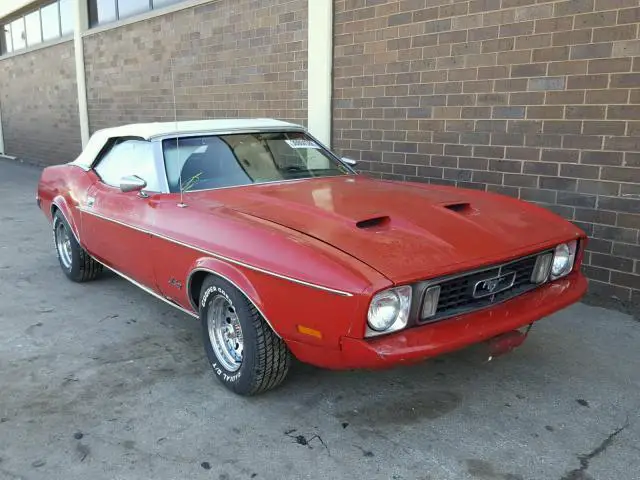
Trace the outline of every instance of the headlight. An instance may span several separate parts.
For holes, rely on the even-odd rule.
[[[560,278],[569,274],[573,268],[575,259],[577,244],[576,240],[566,244],[561,244],[556,247],[551,269],[551,279],[554,280]]]
[[[366,336],[371,336],[389,333],[403,329],[407,325],[411,304],[412,290],[410,286],[403,286],[386,290],[379,293],[374,296],[371,302],[367,316],[369,329]]]

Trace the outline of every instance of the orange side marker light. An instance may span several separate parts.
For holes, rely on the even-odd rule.
[[[302,334],[311,336],[320,339],[322,339],[322,332],[302,325],[298,325],[297,328],[298,332]]]

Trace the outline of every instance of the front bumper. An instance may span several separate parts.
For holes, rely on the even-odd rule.
[[[580,300],[587,290],[587,281],[580,272],[575,272],[566,277],[500,304],[482,310],[418,327],[410,328],[404,331],[368,340],[348,337],[342,337],[340,350],[333,351],[313,352],[306,349],[292,348],[299,359],[327,368],[340,369],[365,368],[381,368],[416,362],[460,349],[470,345],[486,341],[501,334],[523,327],[564,308]]]

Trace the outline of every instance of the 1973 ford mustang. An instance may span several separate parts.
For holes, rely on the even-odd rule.
[[[505,353],[521,343],[533,322],[579,300],[587,288],[579,267],[587,238],[581,230],[543,208],[497,194],[415,183],[376,180],[355,173],[350,160],[338,158],[299,126],[273,120],[217,120],[129,125],[96,132],[75,162],[43,169],[36,200],[52,224],[58,260],[66,276],[77,282],[93,280],[105,266],[144,290],[201,321],[205,350],[217,378],[234,392],[248,396],[275,387],[285,379],[293,355],[304,362],[331,369],[376,368],[414,362],[482,342],[489,344],[489,354]]]

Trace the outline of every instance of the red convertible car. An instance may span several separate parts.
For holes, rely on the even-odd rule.
[[[491,346],[489,353],[503,353],[522,343],[532,323],[579,300],[586,290],[586,281],[579,269],[587,237],[578,228],[548,211],[528,203],[491,193],[423,184],[376,180],[354,173],[353,161],[338,158],[299,126],[273,120],[216,120],[128,125],[96,132],[75,162],[43,169],[36,201],[51,222],[61,270],[74,282],[93,280],[105,266],[142,289],[201,321],[205,351],[218,379],[237,394],[250,395],[275,387],[285,379],[293,355],[301,361],[332,369],[376,368],[414,362],[485,341]]]

